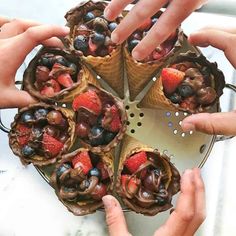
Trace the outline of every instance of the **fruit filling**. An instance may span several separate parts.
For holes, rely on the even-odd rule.
[[[75,49],[81,53],[81,55],[88,56],[88,55],[95,56],[99,56],[103,57],[110,54],[116,46],[111,40],[111,35],[112,31],[116,28],[120,21],[120,18],[118,18],[114,21],[107,21],[103,16],[103,11],[98,9],[94,9],[94,10],[87,12],[75,28],[74,31],[74,39],[73,44]]]
[[[73,85],[81,80],[81,75],[79,72],[81,69],[79,65],[72,62],[68,60],[64,57],[60,55],[56,55],[49,53],[45,53],[47,54],[42,55],[37,64],[35,72],[35,78],[34,85],[37,90],[43,95],[47,97],[52,97],[54,96],[63,90],[71,88]]]
[[[165,96],[173,103],[177,105],[181,108],[187,111],[192,111],[201,107],[206,107],[214,103],[217,98],[217,94],[214,88],[214,84],[212,76],[207,67],[199,67],[193,63],[189,62],[184,62],[175,64],[168,68],[163,68],[161,74],[162,83]]]
[[[122,126],[120,111],[114,100],[112,96],[106,93],[96,89],[89,88],[86,92],[82,93],[75,98],[72,105],[75,112],[77,112],[77,116],[76,133],[79,138],[80,139],[93,147],[96,147],[102,145],[106,145],[110,143],[121,130]]]
[[[130,37],[128,39],[128,50],[131,54],[132,51],[147,34],[148,32],[152,27],[158,20],[159,15],[155,15],[151,18],[149,18],[144,21],[142,25],[140,25],[138,29],[132,33]],[[141,62],[152,62],[160,59],[167,55],[173,48],[177,40],[178,36],[178,30],[176,30],[168,37],[166,41],[165,41],[153,50],[151,54]]]
[[[109,189],[111,181],[109,177],[108,171],[106,166],[99,156],[91,152],[86,150],[78,151],[77,154],[64,159],[62,163],[56,168],[56,187],[59,191],[59,196],[64,200],[72,201],[77,202],[84,200],[85,201],[93,200],[97,201],[101,201],[102,197],[106,195]]]
[[[15,133],[16,139],[21,150],[21,154],[24,158],[29,160],[33,160],[35,156],[42,156],[45,160],[56,157],[60,154],[64,147],[65,142],[69,139],[68,128],[68,123],[65,116],[58,110],[55,110],[51,108],[37,107],[36,108],[28,110],[22,113],[18,122],[15,129]]]

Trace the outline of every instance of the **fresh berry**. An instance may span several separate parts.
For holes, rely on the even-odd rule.
[[[102,104],[100,99],[94,90],[90,90],[77,96],[74,100],[72,106],[74,110],[74,111],[78,111],[81,108],[87,109],[89,111],[97,115],[99,115],[101,112],[102,108]]]
[[[108,24],[107,20],[101,17],[96,17],[94,21],[93,22],[93,27],[95,32],[100,32],[98,33],[107,32],[108,28]]]
[[[74,41],[74,48],[79,51],[80,51],[85,54],[86,54],[88,49],[88,45],[87,38],[84,36],[82,35],[80,35],[76,37]]]
[[[32,157],[35,153],[35,152],[34,148],[31,147],[27,145],[26,145],[22,148],[21,152],[24,157],[29,158],[27,157]]]
[[[96,45],[99,46],[104,45],[105,41],[105,36],[103,34],[97,33],[95,32],[91,37],[92,42]]]
[[[174,92],[183,80],[185,76],[185,73],[175,69],[171,68],[166,68],[162,69],[161,75],[164,91],[168,94],[170,94]]]
[[[135,39],[131,40],[128,44],[128,49],[130,53],[131,53],[134,48],[139,44],[140,40]]]
[[[180,95],[177,93],[173,93],[172,95],[168,97],[171,101],[172,103],[176,104],[180,103],[182,99]]]
[[[88,124],[84,122],[81,122],[77,124],[76,127],[76,132],[77,136],[80,136],[78,137],[83,138],[88,137],[89,131],[90,133],[90,128]]]
[[[56,56],[54,62],[54,63],[58,63],[62,65],[67,67],[69,63],[63,56]]]
[[[192,87],[191,86],[182,84],[182,86],[181,84],[178,88],[178,92],[180,95],[181,96],[184,98],[186,98],[192,96],[194,93],[194,91]]]
[[[47,81],[46,84],[47,87],[52,87],[55,94],[56,93],[57,93],[61,91],[61,88],[59,84],[56,80],[52,79],[51,79]]]
[[[106,47],[102,47],[98,49],[96,53],[98,57],[99,56],[103,57],[109,54],[109,52],[107,48]]]
[[[201,89],[197,91],[197,100],[200,104],[207,105],[213,103],[217,97],[217,94],[215,90],[211,87],[204,87],[206,88],[201,88]]]
[[[77,119],[78,123],[83,122],[89,124],[91,126],[96,125],[97,121],[97,115],[90,111],[82,107],[77,111]]]
[[[148,18],[139,26],[138,30],[142,31],[146,30],[145,31],[149,30],[152,24],[152,19],[150,18]]]
[[[138,178],[134,176],[134,177],[129,176],[131,175],[121,175],[121,182],[123,191],[129,193],[127,194],[131,195],[131,197],[135,195],[137,192],[139,188],[141,182]]]
[[[112,32],[117,28],[118,24],[115,22],[111,22],[108,26],[109,30]]]
[[[142,151],[133,155],[128,159],[126,160],[125,165],[130,172],[133,173],[137,171],[139,167],[147,161],[147,157],[146,152]]]
[[[40,108],[38,109],[34,112],[34,116],[36,120],[42,120],[46,119],[47,113],[48,115],[48,110],[44,108]]]
[[[107,188],[105,184],[101,183],[99,183],[94,189],[91,194],[91,197],[96,200],[101,200],[103,196],[105,196],[107,193]]]
[[[111,142],[115,137],[117,134],[117,133],[106,131],[104,137],[104,143],[107,144]]]
[[[114,132],[118,132],[122,126],[122,125],[118,108],[114,105],[111,107],[106,109],[105,115],[102,121],[102,126],[109,131]]]
[[[69,63],[68,66],[71,70],[72,68],[72,74],[76,74],[78,68],[77,67],[74,63]]]
[[[35,121],[35,119],[32,113],[33,112],[27,111],[25,112],[21,115],[21,122],[24,123],[31,123]]]
[[[36,78],[37,82],[41,83],[47,81],[49,79],[49,75],[50,71],[46,66],[37,66],[36,71]]]
[[[84,174],[87,175],[89,171],[93,168],[90,158],[90,157],[87,151],[82,151],[84,152],[81,152],[76,156],[72,159],[72,164],[73,168],[80,168],[78,167],[82,168]]]
[[[103,162],[101,161],[97,164],[97,168],[100,170],[101,174],[101,179],[104,180],[108,178],[109,176],[107,169],[105,167]]]
[[[48,125],[44,127],[43,131],[46,133],[50,136],[55,137],[53,138],[58,138],[60,133],[59,129],[56,128],[56,127],[49,125]]]
[[[42,144],[43,150],[51,156],[53,157],[56,156],[62,151],[64,144],[59,141],[53,137],[51,136],[46,133],[44,133],[43,136],[43,142]]]
[[[94,176],[98,178],[99,180],[101,177],[101,173],[99,169],[98,168],[95,168],[91,169],[88,173],[88,175],[89,177]]]
[[[22,124],[18,124],[16,128],[17,132],[17,140],[20,145],[23,146],[25,145],[29,142],[31,133],[31,128],[28,127]]]
[[[50,111],[47,115],[47,119],[49,124],[52,125],[59,125],[61,124],[63,119],[64,119],[61,112],[54,110]]]
[[[72,168],[70,164],[68,163],[64,163],[57,169],[56,173],[58,178],[67,170]]]
[[[42,56],[39,62],[39,64],[45,66],[49,68],[53,68],[52,67],[54,63],[54,59],[52,55],[49,56],[45,55],[43,56]]]
[[[92,146],[96,146],[103,145],[104,143],[104,134],[105,132],[103,128],[101,127],[94,126],[93,128],[92,126],[92,128],[89,135],[89,139]]]
[[[73,84],[73,81],[69,73],[65,73],[63,74],[62,74],[57,77],[57,82],[58,80],[59,84],[66,88],[70,88]]]
[[[143,186],[148,190],[154,192],[158,192],[158,190],[160,183],[160,179],[159,175],[155,174],[155,172],[151,171],[152,172],[148,173],[143,181]]]
[[[55,92],[53,88],[49,86],[44,86],[41,91],[40,90],[41,95],[48,97],[53,97],[55,94]]]
[[[87,22],[92,20],[96,17],[95,16],[92,12],[88,12],[84,17],[83,20],[84,18],[84,22]]]

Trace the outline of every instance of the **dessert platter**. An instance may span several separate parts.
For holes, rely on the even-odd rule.
[[[28,65],[23,76],[22,88],[38,100],[36,104],[20,109],[16,115],[9,131],[9,145],[15,155],[19,158],[23,165],[33,164],[45,180],[53,187],[58,198],[73,215],[86,215],[103,208],[102,197],[107,194],[112,194],[120,200],[123,209],[152,216],[170,209],[173,205],[172,198],[180,191],[180,175],[184,169],[204,165],[217,137],[194,132],[183,133],[180,123],[186,116],[201,112],[220,112],[219,99],[226,87],[223,73],[217,68],[217,64],[209,62],[198,49],[188,44],[186,37],[180,27],[175,31],[143,61],[135,61],[130,53],[161,15],[161,11],[146,21],[121,45],[114,44],[110,37],[112,32],[127,14],[126,10],[111,23],[102,16],[107,2],[90,0],[82,3],[67,12],[65,16],[71,33],[62,40],[64,49],[42,47]],[[4,130],[2,122],[0,127]]]

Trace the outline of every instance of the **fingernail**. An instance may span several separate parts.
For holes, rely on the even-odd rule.
[[[119,38],[118,33],[117,35],[114,31],[111,35],[111,38],[112,42],[118,44],[119,42]]]
[[[135,51],[132,52],[132,56],[135,60],[139,61],[142,60],[141,54],[139,52]]]
[[[184,121],[181,125],[183,131],[187,132],[190,131],[195,131],[195,127],[194,124],[185,122]]]
[[[61,28],[63,29],[63,30],[67,35],[70,31],[70,28],[66,26],[65,26]]]
[[[111,10],[107,7],[106,9],[105,7],[104,13],[104,17],[109,20],[111,17]]]
[[[116,205],[116,204],[112,196],[108,195],[107,195],[102,198],[102,199],[105,209],[105,210],[109,210],[115,207]]]

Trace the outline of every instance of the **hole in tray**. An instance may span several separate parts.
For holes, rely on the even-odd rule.
[[[151,79],[155,82],[157,79],[158,78],[154,77]]]
[[[185,133],[183,133],[180,135],[184,138],[185,137]]]
[[[133,129],[131,129],[131,133],[135,133],[135,130]]]
[[[140,113],[139,115],[140,117],[144,117],[144,113]]]
[[[131,113],[130,116],[132,118],[136,115],[133,113]]]
[[[179,121],[179,125],[183,124],[182,123],[182,121],[183,120]]]
[[[179,112],[176,112],[175,115],[177,118],[179,116]]]
[[[127,121],[126,124],[129,125],[130,125],[130,121]]]
[[[171,116],[171,112],[166,112],[166,117],[170,117]]]
[[[203,144],[200,148],[200,150],[199,150],[201,154],[205,151],[206,147],[206,144]]]
[[[176,128],[173,132],[175,135],[179,132],[177,130]]]
[[[97,76],[97,79],[100,80],[102,78],[99,76]]]
[[[173,125],[173,123],[172,122],[168,122],[168,127],[172,127]]]
[[[193,133],[193,131],[190,131],[189,134],[192,135]]]
[[[125,105],[125,109],[128,110],[131,108],[127,105],[126,107]]]
[[[61,105],[63,106],[62,107],[66,108],[67,106],[65,103]]]
[[[138,121],[137,126],[141,127],[139,126],[142,126],[142,124],[143,123],[139,122]]]
[[[186,116],[189,114],[186,112],[183,113],[185,117]]]

